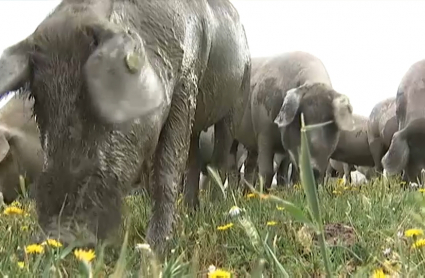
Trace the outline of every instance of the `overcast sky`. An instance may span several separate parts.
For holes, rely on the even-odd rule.
[[[376,0],[302,1],[266,1],[234,0],[233,2],[239,13],[245,26],[252,56],[263,56],[297,50],[307,51],[321,59],[329,72],[333,85],[336,90],[349,96],[356,113],[368,116],[372,108],[378,101],[391,96],[395,96],[399,82],[411,64],[425,57],[425,21],[423,15],[425,8],[425,1],[380,1]],[[55,0],[36,1],[0,0],[0,53],[5,48],[28,36],[44,18],[59,2]]]

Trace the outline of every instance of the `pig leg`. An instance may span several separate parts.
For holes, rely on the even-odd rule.
[[[199,178],[201,170],[201,166],[199,162],[199,135],[192,135],[190,146],[188,162],[188,172],[186,185],[184,187],[184,196],[185,204],[190,208],[195,209],[199,207]]]
[[[381,160],[384,154],[384,146],[381,140],[380,139],[376,139],[370,142],[369,147],[372,157],[374,161],[375,167],[374,167],[376,172],[380,174],[382,174],[383,170],[383,166],[382,165]]]
[[[196,106],[196,85],[189,81],[191,78],[184,79],[184,84],[177,84],[176,91],[174,94],[167,121],[165,123],[160,134],[154,160],[153,184],[153,202],[152,215],[148,225],[147,236],[147,241],[160,256],[165,250],[166,237],[171,234],[175,218],[176,191],[179,183],[181,183],[181,178],[186,166],[189,150],[191,135],[191,127],[193,123]]]
[[[247,155],[247,157],[245,163],[244,175],[244,179],[249,183],[255,188],[256,178],[256,171],[257,165],[258,153],[255,151],[248,150]],[[249,191],[248,187],[243,184],[244,192],[245,193],[249,192]]]
[[[351,179],[351,165],[347,164],[348,163],[343,163],[343,167],[344,175],[348,184],[351,184],[352,180]]]
[[[288,170],[290,162],[290,157],[288,156],[284,156],[277,170],[277,184],[287,186],[289,183]]]
[[[235,188],[238,186],[240,173],[239,173],[237,165],[237,153],[239,142],[235,140],[233,140],[233,141],[228,159],[229,165],[228,164],[229,172],[229,178],[228,182],[229,186],[231,186]]]
[[[211,161],[212,166],[218,170],[223,184],[225,183],[225,180],[229,173],[229,156],[233,142],[233,138],[231,134],[229,122],[227,118],[225,118],[218,122],[214,126],[214,146],[213,153]],[[212,191],[212,196],[216,197],[220,190],[216,184]]]
[[[325,173],[325,183],[328,183],[331,177],[333,176],[334,170],[329,162]]]
[[[423,181],[420,181],[421,167],[413,163],[408,163],[407,168],[406,166],[405,173],[408,184],[409,182],[414,183],[420,183]]]
[[[264,181],[264,187],[266,190],[270,189],[272,181],[273,175],[273,160],[274,154],[272,146],[272,142],[270,142],[268,134],[261,133],[258,138],[258,148],[259,152],[258,159],[259,174],[263,177]]]

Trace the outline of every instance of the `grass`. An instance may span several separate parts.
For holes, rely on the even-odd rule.
[[[177,205],[179,218],[175,231],[175,236],[171,240],[172,252],[165,265],[157,266],[162,271],[175,272],[174,276],[164,273],[164,277],[195,277],[194,272],[200,277],[207,274],[207,269],[211,265],[227,270],[237,277],[246,277],[256,269],[261,260],[266,260],[260,272],[267,277],[282,277],[282,269],[292,277],[319,277],[325,275],[325,270],[322,253],[314,238],[314,234],[303,224],[294,220],[291,214],[270,198],[250,197],[243,196],[237,192],[230,192],[234,197],[208,202],[208,192],[202,192],[201,210],[190,218],[182,202]],[[397,265],[404,276],[419,277],[420,273],[425,273],[424,256],[422,249],[410,249],[414,238],[399,237],[398,233],[411,228],[424,229],[425,196],[421,192],[400,190],[399,182],[395,180],[389,182],[389,187],[378,181],[360,187],[339,188],[333,193],[323,189],[318,189],[321,201],[319,205],[324,223],[342,223],[353,228],[354,239],[350,242],[344,242],[344,236],[342,232],[342,241],[329,249],[328,253],[330,265],[334,275],[356,274],[360,277],[367,277],[387,260]],[[30,215],[0,215],[0,272],[2,276],[17,277],[33,277],[34,272],[41,276],[46,272],[56,273],[57,277],[76,276],[83,273],[81,263],[77,260],[72,252],[61,254],[63,248],[48,250],[42,254],[27,254],[23,252],[26,245],[31,244],[30,237],[37,227],[32,201],[23,198],[20,202],[22,208]],[[101,257],[100,245],[96,251],[97,256],[92,263],[92,271],[97,268],[94,277],[104,277],[117,271],[119,265],[125,264],[124,271],[127,277],[139,275],[141,267],[146,272],[157,264],[149,251],[138,250],[134,247],[138,244],[143,243],[150,207],[149,201],[145,196],[127,196],[125,204],[127,211],[123,227],[129,222],[127,251],[118,265],[120,249],[105,249],[103,261]],[[301,186],[277,190],[272,194],[290,201],[307,214],[308,207]],[[235,203],[242,211],[240,215],[231,217],[228,212]],[[233,222],[233,227],[223,230],[217,228]],[[386,257],[383,252],[387,247],[392,250]],[[21,270],[17,263],[22,261],[26,262]]]
[[[27,253],[31,235],[38,229],[34,211],[34,203],[24,196],[20,201],[4,209],[0,219],[0,274],[5,277],[208,277],[208,270],[211,266],[225,270],[221,276],[216,272],[212,277],[241,277],[348,277],[419,277],[425,272],[424,255],[425,193],[421,191],[402,190],[398,179],[384,181],[377,179],[361,187],[354,186],[346,187],[333,182],[316,189],[309,164],[309,151],[305,144],[306,132],[310,127],[303,127],[300,163],[302,184],[289,188],[282,188],[268,195],[257,192],[244,196],[236,190],[224,191],[217,174],[211,171],[216,182],[222,189],[222,198],[211,198],[211,191],[201,191],[201,208],[191,217],[179,198],[176,205],[178,217],[173,237],[167,241],[170,248],[169,256],[160,264],[144,239],[150,212],[150,201],[144,194],[125,197],[125,215],[122,227],[121,248],[98,246],[95,251],[96,257],[92,260],[89,254],[80,251],[78,259],[71,246],[65,248],[43,245],[43,253]]]

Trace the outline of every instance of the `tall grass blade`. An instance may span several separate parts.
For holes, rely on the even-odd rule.
[[[224,185],[219,174],[216,170],[212,168],[208,165],[207,168],[207,170],[209,174],[213,179],[214,180],[216,185],[218,185],[223,195],[224,199],[226,199],[226,192],[224,186]]]
[[[319,239],[319,243],[321,250],[324,262],[326,272],[328,277],[331,277],[331,272],[329,260],[326,243],[324,235],[324,231],[323,224],[321,218],[318,195],[315,179],[313,173],[310,162],[311,158],[309,150],[307,137],[305,124],[304,120],[304,116],[305,115],[301,114],[301,139],[300,166],[300,176],[303,187],[307,197],[307,201],[309,206],[309,210],[314,221],[316,227],[315,231]]]

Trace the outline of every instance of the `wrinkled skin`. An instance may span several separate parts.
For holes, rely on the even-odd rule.
[[[32,109],[33,101],[15,96],[0,109],[0,191],[3,195],[4,200],[6,204],[13,202],[21,192],[19,177],[21,174],[25,179],[26,183],[26,187],[32,195],[32,186],[40,174],[43,166],[43,158],[38,129],[35,121],[32,117]]]
[[[374,162],[374,167],[377,174],[383,174],[383,167],[381,161],[382,158],[388,150],[390,146],[393,135],[398,129],[398,126],[396,116],[396,108],[395,97],[391,97],[384,100],[375,105],[370,114],[369,119],[367,125],[367,132],[369,148],[373,158]]]
[[[66,244],[80,237],[84,245],[94,244],[98,240],[111,239],[121,223],[122,195],[139,179],[144,161],[152,161],[153,209],[146,237],[149,244],[160,254],[164,250],[166,237],[171,235],[175,214],[176,192],[189,155],[189,165],[196,165],[199,132],[215,124],[216,143],[221,147],[214,156],[216,161],[224,160],[229,151],[246,98],[243,91],[249,88],[250,56],[245,34],[237,12],[229,1],[192,1],[64,0],[37,28],[27,39],[5,50],[0,59],[0,94],[16,89],[29,81],[31,94],[35,101],[34,111],[41,135],[41,144],[45,154],[43,171],[37,183],[36,201],[39,224],[48,236],[59,237]],[[186,197],[193,205],[197,199],[197,190],[192,190]]]
[[[351,175],[349,174],[354,167],[354,165],[363,166],[374,166],[374,161],[371,153],[369,147],[368,141],[367,128],[368,118],[360,115],[355,114],[353,115],[354,123],[354,130],[350,131],[341,131],[339,138],[338,143],[334,152],[332,153],[331,158],[333,159],[332,164],[336,160],[343,163],[349,165],[344,165],[344,174],[348,182],[351,183]]]
[[[398,130],[393,135],[389,149],[382,159],[382,165],[389,175],[397,174],[404,170],[405,180],[409,182],[418,182],[421,178],[420,172],[425,166],[425,87],[423,79],[425,72],[425,60],[421,60],[412,65],[404,76],[398,88],[396,99],[396,115],[398,126]]]
[[[307,124],[324,122],[334,120],[338,114],[338,123],[341,123],[341,128],[346,128],[352,123],[351,114],[352,107],[349,103],[348,98],[332,90],[330,78],[322,62],[311,54],[297,51],[264,58],[253,58],[252,63],[251,86],[250,102],[252,125],[245,125],[246,134],[254,134],[257,140],[247,136],[238,140],[248,149],[247,165],[253,162],[258,150],[258,162],[259,172],[265,180],[265,187],[270,186],[273,175],[273,154],[278,153],[289,151],[293,164],[298,170],[298,149],[300,142],[300,113],[304,112]],[[317,131],[309,132],[310,150],[312,157],[312,165],[317,178],[323,178],[328,162],[329,156],[335,148],[340,129],[334,122]]]

